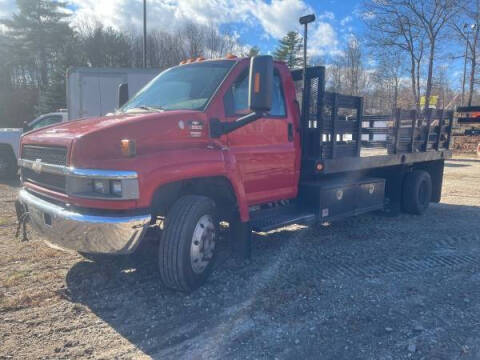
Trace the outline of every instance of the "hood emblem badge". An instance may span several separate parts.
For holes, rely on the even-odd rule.
[[[32,169],[35,173],[40,174],[42,171],[43,164],[42,163],[42,159],[36,159],[35,162],[32,163]]]

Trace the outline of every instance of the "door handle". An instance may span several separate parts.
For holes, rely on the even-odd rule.
[[[292,142],[294,138],[293,129],[293,125],[292,123],[288,123],[288,141]]]

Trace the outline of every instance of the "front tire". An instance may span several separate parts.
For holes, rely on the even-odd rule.
[[[403,193],[402,200],[403,210],[407,213],[412,214],[421,215],[428,209],[432,194],[432,182],[430,174],[423,170],[416,170],[406,175],[403,184]]]
[[[215,203],[206,196],[188,195],[179,199],[168,212],[165,222],[162,236],[159,247],[159,265],[161,281],[169,288],[186,292],[191,292],[203,284],[211,272],[213,267],[216,251],[216,236],[218,232],[218,224]]]

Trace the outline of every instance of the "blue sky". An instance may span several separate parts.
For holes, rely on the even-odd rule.
[[[238,40],[246,46],[258,45],[265,54],[274,49],[279,39],[290,30],[301,30],[297,20],[299,16],[313,12],[317,15],[317,21],[311,26],[310,49],[313,55],[329,56],[339,52],[348,34],[359,32],[362,28],[358,12],[360,2],[353,0],[334,1],[334,0],[309,1],[303,0],[147,0],[149,12],[149,21],[150,29],[173,31],[184,21],[192,21],[204,24],[213,24],[238,36]],[[140,32],[142,21],[142,0],[67,0],[76,22],[98,22],[116,28]],[[0,17],[7,16],[15,9],[15,0],[0,0]]]
[[[346,0],[340,1],[327,0],[323,1],[306,1],[305,4],[310,7],[316,15],[317,21],[331,26],[335,35],[336,43],[333,41],[329,42],[329,46],[325,48],[325,55],[333,54],[338,50],[342,48],[344,43],[350,34],[354,34],[358,36],[363,32],[364,28],[360,15],[360,1],[354,0]],[[265,53],[275,48],[278,42],[278,38],[271,36],[262,36],[262,26],[258,24],[252,28],[245,28],[242,32],[242,23],[234,24],[239,30],[240,35],[240,40],[246,43],[259,46]],[[303,28],[298,27],[292,30],[303,31]],[[315,24],[311,26],[315,27]]]

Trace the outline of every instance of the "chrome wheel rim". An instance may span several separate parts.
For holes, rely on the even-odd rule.
[[[206,269],[213,257],[215,246],[215,227],[213,219],[211,215],[203,215],[198,221],[193,232],[190,251],[190,256],[192,269],[196,274],[200,274]]]

